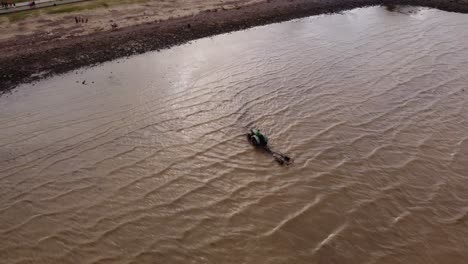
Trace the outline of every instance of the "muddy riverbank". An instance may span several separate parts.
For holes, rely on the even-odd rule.
[[[382,4],[391,6],[399,4],[431,7],[449,11],[468,13],[468,1],[454,1],[390,0],[386,1],[378,0],[355,0],[349,1],[331,0],[327,1],[317,0],[310,1],[306,0],[272,0],[231,9],[221,9],[207,10],[196,15],[122,28],[112,31],[98,32],[83,36],[65,39],[52,39],[51,34],[34,35],[29,37],[20,37],[2,42],[0,50],[0,90],[5,91],[14,87],[19,83],[37,80],[44,76],[59,73],[63,73],[81,67],[95,64],[118,58],[165,48],[187,42],[196,39],[218,34],[245,29],[251,27],[319,14],[332,13],[359,7]]]

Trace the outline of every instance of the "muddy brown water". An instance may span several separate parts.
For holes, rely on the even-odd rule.
[[[12,95],[0,97],[0,263],[468,263],[468,249],[468,15],[416,8],[388,10],[379,6],[328,16],[320,16],[204,39],[165,51],[136,56],[21,86]],[[273,148],[290,154],[296,161],[292,167],[281,167],[269,156],[248,146],[244,133],[255,125],[270,136]]]

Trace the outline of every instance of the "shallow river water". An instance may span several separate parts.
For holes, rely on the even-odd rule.
[[[468,263],[468,15],[416,8],[402,8],[392,12],[378,6],[334,15],[313,17],[200,40],[168,50],[140,55],[21,86],[11,94],[0,98],[0,263],[347,263]],[[289,154],[296,160],[293,166],[281,167],[270,156],[251,148],[244,134],[251,127],[258,127],[270,136],[272,148]]]

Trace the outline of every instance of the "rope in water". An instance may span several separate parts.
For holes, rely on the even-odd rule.
[[[274,151],[267,146],[263,146],[264,150],[269,153],[274,157],[276,161],[282,165],[289,165],[293,163],[293,160],[288,156],[279,152]]]

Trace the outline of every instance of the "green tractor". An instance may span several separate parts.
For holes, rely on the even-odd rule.
[[[276,161],[281,165],[283,165],[287,166],[293,164],[293,160],[288,156],[279,152],[274,151],[268,146],[268,142],[269,140],[267,136],[261,133],[259,129],[252,128],[254,129],[250,129],[249,133],[247,134],[248,140],[254,147],[263,149],[266,152],[273,156]]]
[[[255,129],[251,129],[249,133],[248,134],[248,139],[251,144],[256,147],[267,147],[268,142],[268,138],[259,131],[261,130]]]

